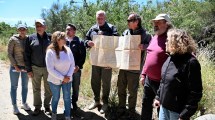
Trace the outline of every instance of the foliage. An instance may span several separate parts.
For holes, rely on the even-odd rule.
[[[202,76],[203,88],[203,96],[201,101],[199,105],[199,108],[201,112],[204,112],[201,114],[207,113],[211,113],[215,114],[215,100],[214,102],[215,96],[215,87],[214,89],[215,81],[214,83],[215,75],[214,77],[215,69],[215,65],[213,61],[210,57],[215,51],[208,50],[208,48],[204,49],[200,49],[197,56],[198,56],[198,60],[200,61],[201,67]]]

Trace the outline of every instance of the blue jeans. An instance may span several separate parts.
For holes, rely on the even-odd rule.
[[[61,89],[62,86],[63,96],[65,110],[64,113],[65,113],[65,117],[70,117],[71,103],[71,88],[72,82],[66,83],[67,84],[56,85],[50,82],[48,82],[53,96],[51,104],[52,108],[52,112],[56,114],[57,112],[57,108],[60,97],[60,93]]]
[[[179,118],[179,113],[174,112],[169,110],[165,108],[161,105],[160,108],[159,116],[159,120],[178,120]]]
[[[22,96],[22,103],[26,103],[27,96],[28,90],[28,77],[27,72],[14,72],[12,71],[16,69],[12,66],[11,65],[9,73],[10,75],[11,87],[10,96],[11,94],[12,105],[18,104],[16,102],[17,96],[17,92],[19,77],[21,74],[22,93],[21,92]],[[24,66],[17,66],[21,69],[24,69]]]
[[[77,72],[73,74],[72,89],[73,93],[72,91],[72,102],[73,110],[76,110],[78,107],[76,102],[78,101],[79,91],[80,82],[81,74],[81,70],[78,70]]]

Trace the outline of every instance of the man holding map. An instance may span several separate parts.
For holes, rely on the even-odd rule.
[[[131,13],[128,18],[127,20],[128,24],[128,29],[123,32],[123,36],[128,36],[139,35],[141,40],[141,41],[139,44],[139,49],[141,49],[141,51],[140,56],[141,54],[140,66],[138,70],[126,69],[120,69],[118,77],[118,83],[117,81],[118,91],[119,105],[118,113],[118,117],[124,119],[122,118],[126,117],[125,110],[126,112],[126,100],[127,96],[126,89],[128,88],[129,95],[128,98],[128,109],[129,113],[127,117],[129,117],[127,119],[131,120],[135,119],[135,110],[137,98],[137,92],[139,83],[140,71],[141,73],[140,68],[142,68],[142,65],[144,61],[145,50],[149,44],[150,39],[151,41],[151,35],[147,34],[145,29],[142,27],[141,22],[141,18],[138,14],[134,13]]]
[[[102,97],[103,103],[100,113],[104,113],[107,110],[108,106],[108,100],[110,91],[111,79],[112,74],[112,70],[111,68],[98,66],[92,65],[91,84],[92,89],[94,94],[94,100],[96,101],[89,106],[89,110],[91,110],[99,106],[100,104],[100,98],[101,82],[102,80]],[[95,45],[93,41],[93,36],[96,35],[113,36],[117,36],[118,34],[116,27],[106,22],[106,13],[102,10],[100,10],[96,12],[96,24],[92,26],[89,30],[86,35],[85,44],[87,48],[90,48],[94,46]]]

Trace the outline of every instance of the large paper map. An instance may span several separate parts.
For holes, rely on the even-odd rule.
[[[121,37],[115,36],[108,36],[100,35],[96,35],[94,36],[93,37],[93,41],[95,45],[90,49],[90,61],[92,65],[115,68],[130,70],[140,70],[141,51],[138,46],[139,46],[141,40],[140,35],[133,35],[119,36]]]

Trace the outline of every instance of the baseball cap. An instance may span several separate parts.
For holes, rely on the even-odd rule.
[[[165,20],[169,23],[171,23],[171,21],[169,15],[165,14],[161,14],[157,15],[153,20],[152,18],[152,21],[157,20]]]
[[[23,24],[18,24],[17,29],[18,29],[22,28],[27,29],[27,26]]]
[[[76,30],[76,26],[74,24],[68,23],[67,26],[69,26],[73,28],[75,30]]]
[[[35,24],[38,23],[39,23],[44,26],[46,25],[46,23],[44,19],[37,19],[35,20]]]

